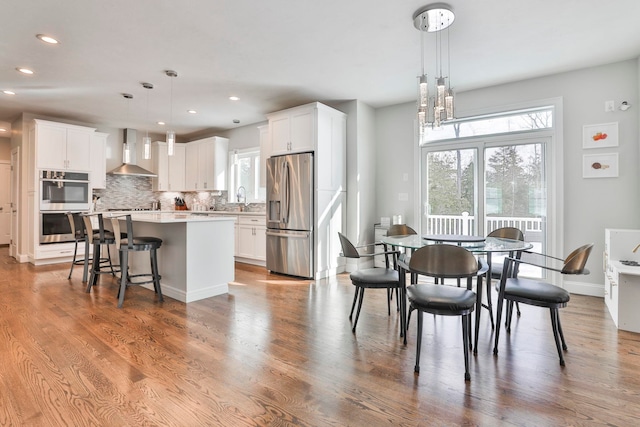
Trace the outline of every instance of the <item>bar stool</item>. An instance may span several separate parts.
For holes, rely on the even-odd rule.
[[[69,221],[71,232],[74,237],[75,246],[74,249],[74,253],[68,278],[71,279],[72,273],[75,265],[83,265],[83,275],[82,282],[87,282],[88,270],[88,265],[93,263],[93,259],[90,254],[90,248],[91,244],[87,238],[86,233],[86,228],[80,212],[68,212],[67,217]],[[77,259],[77,251],[79,243],[84,243],[84,255],[83,259]],[[109,248],[107,245],[108,254],[109,254],[107,258],[101,258],[100,262],[104,264],[110,263],[110,255]],[[99,230],[92,230],[93,233],[97,233]]]
[[[97,284],[98,275],[103,274],[110,274],[114,276],[117,271],[111,261],[110,256],[110,251],[108,250],[109,258],[101,258],[101,245],[111,245],[115,244],[114,233],[104,228],[103,216],[100,212],[96,214],[81,214],[84,224],[85,230],[92,230],[92,233],[84,233],[88,244],[93,246],[93,258],[101,261],[92,263],[91,273],[87,284],[86,293],[90,292],[92,287]],[[98,220],[98,230],[94,232],[91,220],[91,216],[97,216]],[[101,264],[108,264],[109,270],[101,270]]]
[[[162,246],[162,239],[155,237],[142,236],[134,237],[131,215],[127,214],[125,217],[126,223],[126,238],[121,237],[124,235],[120,232],[120,222],[121,216],[111,218],[116,247],[119,249],[121,271],[120,286],[118,294],[118,308],[122,308],[126,287],[129,285],[139,285],[153,283],[155,292],[158,294],[158,301],[162,303],[163,299],[160,282],[161,277],[158,271],[157,250]],[[147,273],[130,275],[128,271],[129,261],[129,252],[137,252],[140,251],[150,251],[150,261],[151,273]],[[133,281],[131,279],[143,278],[148,276],[149,280]]]

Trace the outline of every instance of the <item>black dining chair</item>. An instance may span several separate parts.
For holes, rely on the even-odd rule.
[[[538,254],[543,257],[551,260],[564,261],[561,268],[551,267],[541,263],[535,263],[512,257],[505,258],[498,298],[497,325],[493,352],[496,356],[498,352],[500,325],[504,301],[507,301],[507,309],[505,326],[508,333],[510,329],[514,301],[526,304],[550,309],[551,324],[560,361],[560,365],[564,367],[565,363],[562,350],[568,350],[562,330],[559,314],[559,308],[565,307],[571,298],[569,292],[562,288],[542,280],[515,277],[514,272],[517,265],[526,264],[553,271],[566,275],[573,275],[590,274],[585,266],[594,244],[587,244],[573,251],[564,260],[547,255]]]
[[[513,227],[503,227],[494,230],[487,235],[487,237],[492,237],[501,238],[524,241],[524,234],[520,229]],[[497,283],[495,287],[496,291],[498,290],[503,268],[503,262],[493,260],[490,267],[491,273],[491,278],[496,279]],[[489,311],[492,328],[493,330],[495,328],[492,305],[492,291],[490,288],[490,281],[487,280],[487,286],[486,290],[487,296],[487,307]],[[521,251],[514,253],[509,253],[508,256],[519,258],[521,257]],[[516,304],[517,314],[519,317],[521,314],[520,309],[518,304]]]
[[[362,306],[365,289],[387,289],[387,295],[388,315],[391,315],[390,304],[390,297],[392,290],[399,288],[400,284],[398,270],[392,267],[392,265],[397,265],[397,260],[398,252],[393,250],[374,253],[360,253],[357,248],[371,247],[375,245],[384,245],[381,243],[374,243],[356,248],[343,233],[338,233],[342,247],[342,256],[353,259],[368,258],[372,258],[375,256],[385,256],[386,268],[378,267],[374,267],[356,270],[350,274],[350,278],[355,288],[354,297],[349,318],[351,321],[356,304],[358,305],[355,318],[353,321],[352,332],[355,333],[356,327]],[[403,317],[403,309],[401,301],[397,308]],[[392,258],[392,263],[388,260],[390,255]],[[401,334],[405,331],[402,329]]]
[[[158,301],[163,303],[163,297],[161,287],[161,277],[159,273],[157,253],[163,242],[161,238],[146,236],[134,236],[132,218],[130,214],[124,216],[125,221],[126,233],[121,233],[121,225],[120,221],[123,217],[112,217],[111,221],[113,229],[115,244],[119,251],[120,259],[120,272],[121,270],[120,285],[118,295],[118,308],[122,308],[123,304],[126,287],[130,285],[139,285],[153,283],[155,292],[158,296]],[[129,256],[130,252],[139,252],[142,251],[148,251],[150,255],[150,273],[129,274]],[[148,277],[148,281],[143,279]]]
[[[435,244],[422,247],[412,254],[409,264],[400,261],[402,269],[420,275],[443,279],[451,278],[460,279],[467,279],[466,287],[458,287],[426,283],[412,284],[405,289],[410,304],[409,314],[416,309],[418,313],[417,339],[415,372],[420,373],[420,359],[424,312],[436,315],[451,316],[461,316],[465,370],[465,381],[470,380],[469,365],[469,355],[471,324],[471,314],[474,309],[476,301],[476,294],[472,291],[473,279],[477,277],[479,263],[473,254],[462,247],[444,244]]]

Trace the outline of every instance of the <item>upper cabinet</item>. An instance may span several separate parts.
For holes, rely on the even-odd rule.
[[[316,138],[315,138],[317,118],[317,103],[305,105],[267,115],[271,137],[271,155],[278,155],[310,151],[314,151]]]
[[[316,159],[316,189],[321,190],[333,190],[346,191],[346,114],[320,103],[316,102],[267,115],[269,122],[269,130],[272,156],[292,153],[313,151]]]
[[[212,137],[192,142],[186,144],[185,191],[219,191],[226,190],[227,163],[228,149],[228,139],[220,137]]]
[[[102,189],[106,188],[106,145],[108,133],[94,132],[91,136],[90,159],[90,175],[91,187],[94,189]]]
[[[36,151],[36,169],[91,171],[91,149],[92,139],[95,129],[84,127],[40,120],[35,119],[33,125],[34,147]]]
[[[174,156],[168,156],[167,149],[167,144],[164,142],[154,142],[152,158],[153,160],[153,170],[157,177],[153,178],[152,182],[154,191],[183,191],[185,187],[186,144],[174,144]]]

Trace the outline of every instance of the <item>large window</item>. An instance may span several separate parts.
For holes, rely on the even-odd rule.
[[[234,150],[230,152],[229,161],[229,180],[228,197],[230,202],[238,202],[238,194],[246,194],[246,203],[263,202],[266,200],[266,189],[260,186],[260,152],[259,148],[250,149]],[[239,188],[243,187],[244,191]]]
[[[548,107],[527,112],[521,111],[478,118],[446,125],[448,129],[427,133],[433,140],[424,142],[421,147],[421,229],[424,234],[470,234],[485,235],[497,228],[506,227],[517,227],[525,233],[525,240],[534,244],[534,250],[545,252],[547,248],[548,188],[548,148],[551,143],[552,109]],[[454,137],[436,140],[433,135]],[[533,276],[541,273],[537,271],[530,271]],[[462,132],[468,133],[466,137],[461,136]],[[495,132],[490,131],[495,125]]]

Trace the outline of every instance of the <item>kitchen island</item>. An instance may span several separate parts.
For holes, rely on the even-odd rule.
[[[158,262],[163,294],[186,303],[222,294],[228,293],[228,283],[234,280],[234,228],[235,218],[209,216],[175,212],[111,212],[104,215],[105,221],[112,217],[117,217],[124,221],[124,215],[131,213],[134,236],[152,236],[160,238],[164,241],[158,252]],[[130,254],[130,274],[149,273],[149,253],[142,252]],[[153,285],[142,285],[153,291]],[[121,223],[121,229],[126,230],[125,225]]]

